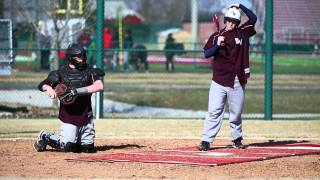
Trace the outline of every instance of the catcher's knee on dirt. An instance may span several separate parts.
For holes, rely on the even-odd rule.
[[[69,142],[65,143],[58,141],[53,143],[48,143],[48,145],[49,145],[55,149],[60,150],[58,151],[69,152],[80,152],[80,151],[79,147],[77,143],[73,143]]]
[[[81,145],[81,152],[88,153],[94,153],[95,152],[94,143],[90,144],[87,144]]]
[[[65,152],[80,152],[80,149],[78,144],[77,143],[65,142],[67,143],[63,142],[62,142],[58,139],[51,138],[49,137],[51,136],[45,138],[45,139],[48,145],[57,150]]]
[[[79,145],[76,143],[66,142],[68,143],[66,143],[61,146],[61,150],[65,152],[80,152]]]

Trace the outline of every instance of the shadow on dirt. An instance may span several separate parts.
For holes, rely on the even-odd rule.
[[[245,144],[245,148],[249,147],[250,146],[259,146],[263,147],[268,146],[287,145],[290,144],[305,143],[309,143],[310,141],[303,140],[301,141],[291,140],[281,141],[269,140],[266,142],[257,143]],[[225,146],[213,146],[209,148],[209,150],[213,150],[229,148],[233,148],[233,146],[231,145],[227,145]]]
[[[125,145],[112,146],[112,145],[95,146],[94,151],[90,153],[97,153],[99,151],[107,151],[113,149],[120,149],[137,148],[139,149],[147,146],[143,146],[134,144],[127,144]],[[46,149],[46,151],[55,152],[65,152],[63,151],[57,150],[50,147],[48,148],[50,149]],[[72,153],[81,153],[80,147],[75,147],[77,148],[73,150]]]
[[[105,151],[113,149],[122,149],[133,148],[137,148],[139,149],[147,146],[143,146],[134,144],[127,144],[125,145],[119,145],[113,146],[115,145],[109,146],[111,145],[96,146],[95,149],[97,151]]]
[[[308,143],[311,141],[301,140],[302,141],[291,140],[281,141],[269,140],[268,142],[256,143],[249,144],[246,146],[268,146],[283,145],[293,144],[302,143]]]

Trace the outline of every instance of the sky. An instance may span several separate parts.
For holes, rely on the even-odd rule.
[[[252,5],[251,0],[198,0],[198,6],[199,11],[203,11],[214,12],[220,11],[225,8],[229,7],[231,4],[240,3],[244,5],[245,6],[250,9]],[[210,6],[212,4],[217,4],[217,6]],[[209,5],[210,7],[208,8]],[[217,2],[218,1],[220,2]]]
[[[236,3],[240,3],[244,5],[248,8],[250,9],[252,5],[251,0],[197,0],[198,4],[198,7],[199,11],[207,11],[212,12],[221,11],[222,8],[225,8],[232,4]],[[126,2],[129,6],[129,7],[133,9],[137,9],[138,4],[139,0],[135,0],[135,1],[130,0]],[[211,5],[213,4],[217,4],[220,6],[213,6]],[[208,6],[211,6],[211,7],[208,8]],[[163,1],[165,0],[161,0]]]
[[[249,0],[220,0],[221,4],[225,4],[225,6],[227,6],[231,4],[237,3],[241,3],[242,4],[248,8],[250,9],[252,5],[251,1]]]

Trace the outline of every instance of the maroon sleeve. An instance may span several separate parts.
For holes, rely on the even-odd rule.
[[[215,44],[217,43],[218,32],[216,32],[211,35],[203,48],[205,50],[212,48],[214,45]]]
[[[104,78],[105,74],[105,73],[102,69],[96,68],[92,68],[91,70],[93,82],[98,80],[102,80]]]
[[[48,77],[39,83],[38,88],[41,91],[43,91],[42,86],[45,84],[51,86],[52,88],[56,88],[54,87],[59,83],[60,79],[60,75],[58,71],[59,70],[57,70],[50,72],[48,75]]]
[[[100,80],[100,78],[97,74],[93,73],[92,75],[93,79],[93,83],[95,81]]]
[[[249,38],[250,37],[256,34],[255,27],[254,25],[249,23],[249,21],[248,21],[239,27],[243,35],[244,36]]]

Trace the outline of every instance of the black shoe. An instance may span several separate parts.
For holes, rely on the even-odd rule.
[[[233,140],[233,146],[232,144],[233,148],[241,149],[244,149],[246,147],[242,144],[241,140],[242,142],[242,138],[240,138],[242,137],[238,138],[235,140]]]
[[[201,141],[200,145],[199,146],[199,151],[208,151],[210,148],[210,143],[205,141]]]
[[[42,152],[46,150],[47,143],[43,136],[44,136],[44,135],[46,132],[42,130],[41,132],[40,130],[40,132],[37,139],[34,144],[34,149],[38,152]]]

